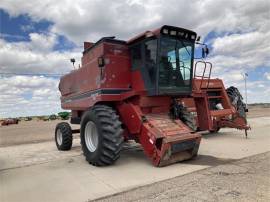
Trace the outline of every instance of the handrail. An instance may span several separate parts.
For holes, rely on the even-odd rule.
[[[203,61],[197,61],[195,64],[194,73],[194,75],[193,73],[194,78],[199,78],[197,77],[201,78],[200,88],[201,90],[202,85],[204,80],[207,79],[207,88],[205,89],[208,89],[211,75],[212,69],[212,63]],[[202,75],[198,75],[196,74],[197,72],[196,73],[197,69],[197,65],[200,63],[204,64],[203,69],[204,67],[203,72],[203,74]],[[209,76],[204,75],[206,74],[206,68],[209,68],[208,75]]]

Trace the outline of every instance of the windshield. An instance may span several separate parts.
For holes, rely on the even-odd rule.
[[[184,87],[191,88],[192,64],[192,59],[194,43],[180,40],[175,38],[162,37],[160,44],[160,56],[159,79],[159,87],[165,89],[163,88],[170,89],[174,89],[176,88],[180,90]]]

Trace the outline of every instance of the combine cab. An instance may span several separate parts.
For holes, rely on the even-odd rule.
[[[193,75],[194,49],[197,37],[195,32],[181,28],[166,25],[154,31],[147,31],[128,41],[117,40],[113,37],[105,37],[95,43],[85,42],[82,60],[82,67],[62,77],[59,86],[61,94],[61,107],[72,111],[71,124],[81,124],[80,130],[72,130],[68,123],[61,123],[57,125],[55,132],[56,145],[59,150],[69,150],[72,145],[72,133],[80,132],[82,149],[87,161],[91,164],[97,166],[103,166],[113,164],[119,157],[123,142],[131,139],[141,144],[145,154],[155,166],[163,166],[195,157],[198,152],[201,136],[196,130],[209,130],[214,131],[221,127],[230,126],[243,129],[247,126],[227,118],[238,113],[224,90],[222,81],[210,80],[210,74],[207,80],[203,75],[200,79]],[[215,106],[223,106],[217,110],[212,109],[211,98],[215,94],[220,101]],[[196,112],[197,116],[193,119],[192,112]],[[204,52],[207,53],[207,49],[203,48]]]

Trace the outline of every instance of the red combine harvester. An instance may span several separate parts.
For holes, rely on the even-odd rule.
[[[128,41],[117,40],[113,37],[104,37],[95,43],[85,42],[81,67],[62,77],[59,86],[61,94],[61,108],[72,110],[71,124],[81,124],[80,130],[72,130],[68,123],[60,123],[56,126],[55,135],[56,145],[59,150],[69,150],[72,145],[72,133],[80,132],[82,149],[87,161],[91,164],[97,166],[105,166],[114,163],[119,157],[123,142],[131,139],[141,144],[145,154],[155,166],[163,166],[195,157],[198,152],[201,136],[198,132],[203,130],[216,131],[223,127],[230,127],[249,130],[245,116],[245,106],[237,89],[232,87],[226,91],[222,81],[218,79],[210,79],[212,65],[208,62],[199,61],[194,64],[194,50],[195,44],[201,44],[204,57],[208,52],[207,45],[199,43],[195,32],[181,28],[166,25],[154,31],[147,31]],[[202,74],[198,75],[199,64],[203,64]]]

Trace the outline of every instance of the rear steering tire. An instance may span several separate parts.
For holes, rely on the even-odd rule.
[[[72,146],[73,137],[72,134],[72,130],[69,124],[65,122],[60,122],[62,123],[58,123],[55,130],[55,139],[56,145],[58,149],[58,150],[65,151],[70,150]]]
[[[229,98],[231,102],[231,103],[236,109],[240,116],[246,119],[246,105],[243,101],[243,98],[241,94],[237,88],[233,86],[232,86],[228,88],[227,87],[226,91]]]
[[[105,166],[113,164],[120,156],[120,151],[121,151],[124,140],[122,133],[121,122],[119,121],[119,117],[116,113],[111,107],[104,105],[95,105],[89,110],[85,112],[82,118],[80,134],[81,138],[81,142],[83,153],[87,161],[91,164],[95,166]]]

